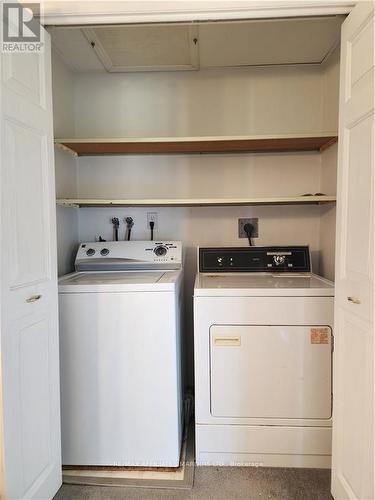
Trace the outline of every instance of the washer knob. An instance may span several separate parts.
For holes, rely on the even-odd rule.
[[[217,261],[219,265],[222,265],[223,261],[223,257],[217,257]]]
[[[164,256],[165,256],[167,252],[167,248],[163,246],[157,246],[154,250],[155,255],[159,257]]]
[[[91,248],[90,248],[86,251],[86,255],[89,256],[93,256],[95,253],[95,249]]]
[[[101,253],[102,256],[107,256],[109,253],[109,249],[107,248],[103,248],[100,253]]]

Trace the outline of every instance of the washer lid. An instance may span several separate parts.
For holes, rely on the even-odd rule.
[[[125,272],[79,272],[66,275],[59,279],[59,293],[103,292],[142,291],[160,291],[173,290],[178,277],[181,272],[177,271],[164,272],[148,271],[146,272],[129,271]]]
[[[194,293],[195,296],[330,296],[334,297],[334,283],[319,276],[307,273],[295,274],[279,274],[241,273],[207,274],[199,273],[196,278]]]

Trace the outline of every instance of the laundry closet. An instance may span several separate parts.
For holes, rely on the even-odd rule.
[[[335,205],[336,187],[340,28],[345,16],[186,24],[80,28],[72,27],[49,28],[52,39],[52,67],[55,149],[59,275],[71,271],[78,242],[112,238],[111,217],[120,218],[120,240],[125,236],[125,218],[131,216],[134,220],[132,239],[147,240],[150,236],[147,214],[157,213],[156,238],[182,241],[185,254],[185,358],[188,384],[192,385],[192,289],[196,266],[196,246],[247,246],[247,239],[239,238],[239,218],[258,218],[258,236],[253,240],[255,245],[310,245],[313,271],[329,279],[334,279]],[[132,137],[141,142],[131,144]]]
[[[197,465],[211,465],[212,456],[225,465],[243,464],[253,444],[265,432],[270,467],[332,467],[332,492],[335,498],[370,498],[373,491],[373,449],[370,436],[373,431],[373,226],[374,8],[368,1],[354,5],[340,1],[338,5],[290,6],[204,7],[137,13],[117,11],[110,1],[99,15],[76,4],[47,7],[45,52],[38,54],[7,54],[0,69],[2,85],[1,112],[2,119],[1,222],[2,240],[10,239],[1,255],[1,336],[5,475],[12,498],[52,498],[61,484],[61,465],[137,467],[150,448],[173,455],[172,469],[181,463],[180,449],[196,390]],[[68,439],[77,452],[102,450],[104,431],[111,433],[110,454],[101,460],[61,460],[60,401],[65,405],[64,424],[81,426]],[[71,285],[75,279],[87,296],[87,345],[68,356],[62,341],[66,319],[75,323],[71,345],[76,345],[82,308]],[[89,401],[86,414],[73,412],[60,394],[61,367],[65,362],[73,397],[77,388]],[[261,293],[230,285],[233,264],[250,272],[249,255],[263,278],[255,277]],[[134,351],[121,345],[129,360],[124,363],[115,337],[107,344],[110,333],[129,332]],[[111,272],[139,272],[133,283],[134,306],[124,297],[128,284]],[[309,285],[285,285],[276,270],[295,270],[302,261],[301,276],[290,276],[289,284],[300,278]],[[117,270],[113,239],[131,240]],[[112,294],[110,307],[102,306],[86,284],[91,280],[96,292]],[[123,425],[133,456],[127,464],[118,430]],[[75,294],[75,310],[67,308],[59,324],[58,307],[64,312],[64,294]],[[248,339],[253,335],[263,357],[277,360],[269,371]],[[244,440],[247,425],[261,428],[255,439]],[[96,277],[76,276],[90,267],[89,271],[108,272]],[[122,394],[122,411],[108,409],[104,401],[117,404]],[[173,396],[170,425],[162,410],[170,401]],[[91,372],[94,390],[85,386],[86,366]],[[164,293],[166,312],[161,312],[156,291]],[[99,371],[94,366],[108,346],[108,354]],[[125,366],[134,371],[121,378],[115,370]],[[163,372],[169,393],[152,372]],[[317,364],[311,361],[320,347],[326,351]],[[280,372],[285,387],[274,399]],[[152,426],[163,421],[166,438]],[[166,445],[172,426],[174,431],[170,454]],[[298,425],[313,428],[305,437]],[[295,372],[286,360],[292,351]],[[250,397],[242,399],[242,380]],[[306,348],[315,351],[311,359],[305,356]],[[276,299],[266,302],[272,287]],[[152,329],[158,315],[158,336]],[[110,455],[116,446],[121,459]],[[324,400],[318,413],[314,402]],[[136,332],[139,317],[145,323]],[[271,350],[263,348],[267,336]],[[262,384],[250,386],[260,376]],[[130,412],[133,426],[126,426]],[[85,443],[78,441],[88,430]],[[150,440],[143,431],[152,429]],[[104,412],[109,418],[100,426]]]

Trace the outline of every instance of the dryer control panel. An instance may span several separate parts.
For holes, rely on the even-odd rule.
[[[182,265],[182,244],[178,241],[112,241],[108,242],[91,242],[81,243],[77,252],[75,263],[75,267],[76,271],[108,271],[131,270],[149,270],[158,269],[173,270],[180,269]]]
[[[218,272],[268,272],[272,273],[279,272],[311,273],[310,252],[308,246],[283,246],[281,247],[249,247],[199,248],[199,272],[207,273]]]

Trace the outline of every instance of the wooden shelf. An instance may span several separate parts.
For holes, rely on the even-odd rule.
[[[206,137],[170,137],[148,138],[130,138],[124,139],[120,138],[94,139],[85,138],[77,139],[55,139],[56,146],[69,151],[78,156],[93,155],[153,154],[163,154],[236,153],[312,151],[322,151],[337,141],[337,135],[329,134],[323,134],[318,136],[298,135],[268,136],[244,136],[230,137],[226,136]]]
[[[194,198],[188,199],[57,199],[57,206],[74,207],[154,207],[158,206],[173,207],[216,206],[273,205],[304,205],[333,203],[337,200],[335,196],[330,196],[322,195],[320,196],[307,196],[285,197],[253,198],[219,199],[198,199]]]

